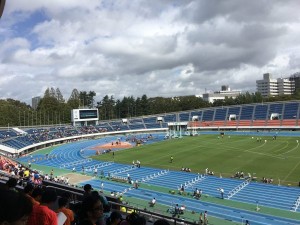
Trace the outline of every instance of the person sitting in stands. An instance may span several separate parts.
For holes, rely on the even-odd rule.
[[[0,223],[1,225],[26,224],[28,217],[32,212],[32,208],[33,208],[32,204],[29,198],[24,195],[23,193],[9,190],[1,190],[0,195]]]
[[[154,224],[155,225],[170,225],[170,224],[167,220],[163,219],[159,219],[155,221]]]
[[[89,184],[85,184],[83,189],[84,189],[83,197],[86,198],[84,197],[90,196],[91,192],[93,189],[91,185]]]
[[[79,214],[79,225],[92,224],[96,224],[99,219],[103,216],[103,206],[99,197],[99,196],[94,195],[90,195],[83,200]]]
[[[117,211],[113,211],[107,219],[106,221],[106,225],[117,225],[121,223],[122,219],[122,215]]]
[[[40,224],[47,225],[57,225],[58,221],[56,213],[50,209],[56,201],[57,197],[56,191],[52,190],[46,190],[42,195],[41,201],[41,205],[35,205],[31,214],[27,222],[28,225],[42,225]]]
[[[68,208],[67,205],[69,204],[69,200],[67,198],[61,197],[60,199],[59,197],[58,203],[58,207],[59,207],[56,212],[58,212],[56,213],[62,212],[67,218],[64,224],[65,225],[71,225],[72,221],[74,221],[74,215],[73,211]]]

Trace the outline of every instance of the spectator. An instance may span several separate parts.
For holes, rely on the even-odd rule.
[[[34,188],[34,189],[31,196],[32,196],[35,201],[36,201],[34,205],[39,205],[41,201],[43,192],[43,189],[39,187],[38,187]]]
[[[71,225],[71,222],[74,221],[74,215],[73,211],[68,208],[67,206],[69,202],[70,201],[66,198],[62,197],[63,198],[59,198],[58,203],[58,207],[59,207],[56,212],[58,212],[56,213],[62,212],[67,218],[64,224],[65,225]]]
[[[18,182],[16,178],[9,178],[10,179],[6,182],[5,186],[5,189],[15,191],[17,191],[16,188]]]
[[[111,217],[107,218],[106,223],[106,225],[118,225],[122,220],[122,215],[117,211],[113,211],[110,216]]]
[[[154,224],[155,225],[170,225],[170,224],[167,220],[163,219],[159,219],[155,221]]]
[[[40,203],[33,198],[32,195],[32,194],[34,190],[34,186],[32,184],[28,183],[25,187],[24,189],[24,193],[27,198],[28,196],[28,198],[31,202],[33,205],[39,205]]]
[[[103,208],[103,216],[98,220],[99,224],[105,224],[105,222],[110,215],[111,205],[108,201],[106,197],[101,193],[103,192],[93,191],[92,190],[91,195],[96,197],[99,198],[102,204]]]
[[[84,190],[83,198],[84,197],[85,198],[91,195],[91,191],[93,190],[92,186],[89,184],[85,184],[83,188]]]
[[[137,213],[134,212],[130,214],[126,217],[126,219],[121,222],[120,225],[132,225],[134,222],[139,216]]]
[[[29,215],[31,214],[32,210],[32,204],[30,201],[24,194],[9,190],[2,190],[0,193],[0,224],[26,224]]]
[[[99,219],[103,216],[103,206],[99,198],[99,196],[93,195],[89,195],[83,200],[80,211],[79,216],[79,225],[92,224],[96,224]]]
[[[29,225],[42,225],[40,224],[47,225],[56,225],[58,224],[57,217],[56,213],[50,209],[56,201],[57,197],[56,191],[52,190],[46,190],[42,195],[41,201],[41,205],[35,205],[33,208],[32,214],[30,216],[27,223]]]
[[[146,225],[146,221],[145,217],[141,216],[138,216],[138,217],[133,220],[132,220],[130,224],[133,225]]]

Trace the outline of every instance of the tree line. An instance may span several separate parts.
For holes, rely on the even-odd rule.
[[[193,95],[173,97],[154,97],[148,98],[145,94],[140,97],[127,96],[122,99],[116,99],[112,96],[105,95],[99,102],[95,102],[96,93],[93,91],[79,91],[74,88],[68,100],[65,100],[59,88],[55,88],[57,89],[51,88],[47,88],[37,107],[35,110],[30,106],[23,102],[12,99],[0,99],[0,127],[25,126],[37,126],[57,124],[71,124],[71,110],[81,108],[98,108],[100,120],[111,120],[115,119],[136,117],[180,111],[191,110],[209,107],[247,104],[277,101],[286,101],[300,99],[300,93],[299,91],[292,95],[284,95],[276,97],[263,98],[259,92],[241,94],[235,98],[227,97],[223,100],[217,100],[212,103],[204,101],[201,97],[197,97]]]

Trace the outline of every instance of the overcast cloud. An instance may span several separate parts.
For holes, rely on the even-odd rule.
[[[12,98],[31,104],[31,97],[42,96],[47,87],[59,88],[67,101],[74,87],[81,91],[95,91],[97,102],[107,95],[112,95],[117,99],[121,99],[125,96],[141,97],[144,93],[149,97],[161,96],[166,97],[202,94],[206,91],[219,91],[222,85],[229,85],[231,89],[254,92],[256,88],[256,80],[262,79],[263,73],[270,72],[274,78],[285,77],[300,71],[300,17],[298,0],[259,0],[253,1],[223,0],[132,0],[128,1],[120,0],[25,0],[8,0],[0,23],[0,98]]]

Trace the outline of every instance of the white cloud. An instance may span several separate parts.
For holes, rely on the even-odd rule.
[[[43,94],[46,87],[59,87],[67,100],[73,88],[84,91],[94,90],[99,100],[107,94],[114,95],[116,99],[126,96],[172,96],[200,94],[206,90],[219,90],[224,83],[234,89],[240,89],[244,91],[255,91],[255,79],[261,79],[263,73],[270,72],[278,77],[300,71],[300,43],[300,19],[297,0],[277,1],[264,0],[243,2],[236,0],[219,1],[213,0],[159,1],[137,0],[128,1],[92,0],[81,1],[77,0],[45,0],[41,1],[31,0],[23,1],[9,0],[0,23],[0,96],[18,99],[30,103],[31,97]],[[16,83],[22,84],[17,90]]]

